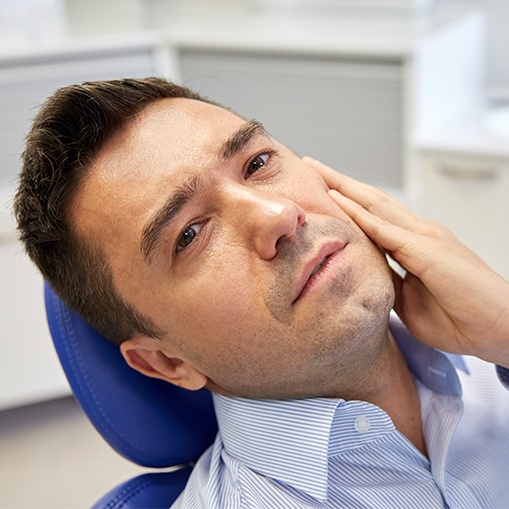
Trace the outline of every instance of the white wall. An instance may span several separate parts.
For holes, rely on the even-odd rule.
[[[98,34],[109,34],[123,32],[136,31],[143,27],[144,21],[142,0],[66,0],[66,5],[68,24],[68,30],[71,36],[87,35],[91,33]]]

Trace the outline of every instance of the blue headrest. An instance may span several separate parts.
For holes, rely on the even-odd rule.
[[[217,426],[211,395],[208,391],[204,390],[194,392],[179,388],[163,381],[144,376],[129,367],[121,355],[119,348],[102,337],[80,317],[69,309],[45,282],[45,299],[47,316],[50,330],[58,355],[75,397],[95,427],[112,447],[123,456],[138,464],[150,467],[166,467],[194,462],[214,440]]]

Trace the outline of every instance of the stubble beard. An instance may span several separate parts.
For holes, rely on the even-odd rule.
[[[301,397],[328,396],[352,399],[373,384],[383,369],[385,354],[388,344],[388,317],[394,301],[394,290],[388,266],[382,254],[373,258],[380,266],[373,267],[372,284],[360,302],[348,303],[348,296],[357,283],[355,269],[347,266],[329,285],[328,295],[338,303],[337,316],[326,316],[332,312],[317,307],[315,315],[308,318],[314,322],[309,328],[309,336],[305,338],[308,343],[310,355],[306,360],[307,366],[293,366],[294,370],[301,371],[296,377],[295,393],[288,393],[282,397]],[[266,304],[273,317],[285,328],[295,328],[289,295],[299,275],[297,271],[303,266],[303,261],[322,238],[333,238],[366,244],[366,249],[375,253],[376,249],[368,238],[352,230],[351,226],[338,219],[331,217],[304,227],[296,240],[286,241],[279,246],[278,258],[274,263],[276,277],[269,289]],[[303,385],[302,370],[307,371],[309,378]],[[293,330],[295,335],[302,336],[305,331]]]

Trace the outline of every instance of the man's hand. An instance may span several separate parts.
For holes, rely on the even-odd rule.
[[[395,310],[412,334],[420,340],[432,346],[449,352],[474,355],[490,362],[509,367],[509,283],[496,273],[469,249],[458,241],[450,231],[443,226],[420,217],[379,190],[345,176],[310,158],[304,158],[324,179],[330,188],[329,194],[342,210],[348,214],[368,236],[408,272],[403,278],[394,273],[396,296]]]

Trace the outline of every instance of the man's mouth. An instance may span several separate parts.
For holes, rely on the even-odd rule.
[[[331,266],[336,259],[338,254],[345,248],[347,244],[337,241],[323,245],[318,252],[309,262],[305,264],[300,277],[292,304],[294,304],[298,301],[322,281],[327,276],[328,270]]]
[[[312,276],[318,272],[325,263],[329,257],[331,255],[327,255],[315,268],[311,274],[311,276]]]

